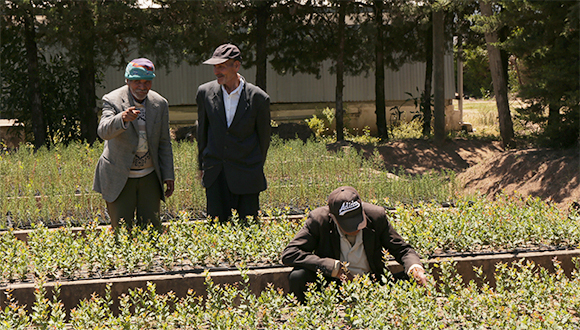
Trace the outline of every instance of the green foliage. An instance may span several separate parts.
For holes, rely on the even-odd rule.
[[[28,256],[27,247],[25,243],[16,239],[13,233],[13,229],[8,232],[0,235],[0,248],[3,252],[0,259],[0,276],[7,281],[12,282],[21,279],[25,279],[29,271],[28,269],[30,261]]]
[[[50,150],[42,148],[35,153],[31,147],[21,147],[15,152],[0,154],[0,174],[3,179],[0,185],[0,209],[4,220],[2,226],[20,227],[43,221],[47,223],[69,223],[90,222],[100,214],[104,214],[104,206],[101,197],[92,192],[92,181],[94,174],[94,167],[100,154],[102,146],[98,145],[91,147],[85,144],[73,143],[67,146],[62,144],[53,146]]]
[[[493,87],[491,77],[489,70],[489,63],[486,50],[483,46],[477,46],[472,49],[468,48],[464,50],[464,94],[474,98],[489,98],[493,91]]]
[[[313,115],[313,117],[309,119],[305,119],[305,121],[317,138],[321,138],[327,136],[333,135],[334,134],[331,129],[331,125],[335,118],[335,113],[334,109],[327,107],[322,110],[323,111],[317,110],[317,113]]]
[[[471,28],[481,33],[497,29],[500,41],[496,46],[503,52],[502,59],[509,77],[509,90],[522,100],[521,106],[515,107],[517,111],[516,117],[527,126],[539,127],[539,132],[534,136],[539,144],[552,147],[569,147],[577,144],[580,136],[580,91],[578,78],[579,74],[580,46],[578,13],[580,9],[580,4],[572,1],[539,1],[520,0],[516,1],[498,1],[494,7],[494,16],[484,19],[478,15],[471,15],[469,19],[479,23]],[[464,84],[467,94],[473,93],[471,82],[480,83],[482,91],[492,89],[486,87],[488,74],[484,72],[484,50],[477,41],[466,47],[466,67]],[[476,72],[480,78],[470,76]]]
[[[431,37],[429,19],[433,6],[447,10],[447,28],[461,34],[464,40],[465,92],[475,98],[491,95],[491,82],[482,38],[471,29],[478,15],[477,2],[453,1],[419,3],[397,0],[381,2],[383,13],[389,13],[389,20],[382,23],[382,33],[378,33],[373,10],[379,2],[307,1],[299,5],[286,1],[154,1],[160,8],[140,9],[135,0],[105,1],[33,1],[25,1],[42,20],[36,20],[32,30],[37,32],[34,42],[38,47],[40,88],[49,145],[60,142],[66,143],[95,135],[93,131],[95,86],[99,85],[99,76],[109,65],[122,69],[132,52],[151,57],[160,68],[184,60],[192,64],[198,64],[209,55],[217,44],[233,40],[241,46],[250,67],[259,59],[269,59],[270,65],[280,74],[308,73],[319,76],[324,60],[332,60],[332,71],[336,70],[338,52],[337,27],[337,5],[345,4],[347,16],[344,68],[346,73],[357,74],[369,71],[375,61],[375,49],[382,48],[385,67],[395,70],[408,61],[423,61],[430,57],[428,43]],[[541,125],[545,144],[565,147],[578,141],[578,99],[578,3],[571,1],[497,1],[498,16],[482,24],[483,28],[500,27],[501,49],[515,55],[509,69],[511,90],[527,101],[529,106],[522,109],[522,119]],[[0,66],[11,69],[2,71],[2,92],[0,96],[0,116],[19,118],[31,134],[30,97],[21,97],[28,94],[29,57],[25,50],[23,17],[26,10],[19,1],[2,2],[2,36]],[[548,107],[559,111],[552,119],[547,118],[545,112]],[[265,37],[258,32],[264,25],[268,33]],[[382,46],[376,45],[382,34]],[[316,128],[322,129],[319,123],[312,122]]]
[[[318,112],[311,118],[305,120],[305,121],[314,134],[318,141],[324,141],[331,142],[335,140],[336,132],[332,130],[332,124],[335,118],[334,109],[328,107]],[[393,140],[414,139],[422,137],[422,123],[420,119],[416,119],[409,122],[397,121],[388,127],[390,139]],[[345,139],[357,143],[375,145],[381,143],[380,139],[371,135],[369,127],[365,127],[361,130],[346,128],[345,129]],[[415,105],[420,106],[418,97]],[[348,117],[345,117],[345,122],[348,122]],[[397,109],[401,107],[395,107],[390,110]]]
[[[51,1],[31,0],[1,2],[2,18],[2,41],[0,49],[0,67],[9,69],[2,71],[2,92],[0,96],[0,117],[16,118],[25,125],[29,141],[33,132],[46,131],[46,141],[41,141],[39,146],[62,142],[66,144],[83,139],[92,142],[96,140],[96,87],[100,82],[99,76],[109,66],[126,65],[128,54],[140,47],[148,51],[152,50],[149,40],[157,40],[144,31],[144,26],[155,25],[153,18],[146,15],[146,11],[139,9],[135,0],[104,1]],[[33,127],[37,124],[31,116],[31,92],[39,95],[44,127]],[[38,91],[31,90],[33,83],[30,79],[38,79]],[[29,76],[35,67],[38,72],[38,78]],[[168,53],[164,43],[163,54]],[[27,16],[31,18],[29,22],[25,21]]]
[[[451,262],[434,264],[439,276],[438,282],[431,281],[425,288],[408,281],[377,283],[364,276],[339,286],[334,283],[327,285],[322,291],[308,291],[306,304],[297,304],[293,298],[271,287],[256,296],[250,292],[245,268],[240,268],[243,281],[237,285],[216,285],[208,274],[206,279],[207,297],[201,297],[190,291],[185,297],[176,297],[174,293],[158,294],[155,285],[148,283],[146,288],[130,289],[128,293],[119,298],[119,315],[112,313],[112,301],[109,287],[104,297],[94,296],[81,302],[71,313],[70,324],[74,329],[262,329],[411,329],[417,328],[438,329],[572,329],[580,327],[577,311],[580,306],[580,280],[577,268],[570,277],[565,276],[559,264],[554,262],[555,274],[530,262],[521,261],[510,265],[499,264],[494,275],[496,286],[492,288],[486,280],[480,287],[473,281],[465,284],[455,272],[455,264]],[[58,300],[48,301],[45,297],[46,293],[40,282],[35,305],[31,316],[26,315],[21,307],[14,303],[0,312],[0,326],[4,329],[64,329]],[[481,270],[475,270],[482,281]]]
[[[416,210],[411,207],[398,207],[393,219],[394,225],[399,231],[417,250],[421,255],[432,255],[436,253],[455,251],[488,251],[507,250],[537,246],[577,246],[580,242],[580,223],[578,217],[571,216],[551,205],[547,204],[536,198],[528,197],[513,197],[501,195],[492,203],[483,199],[470,203],[459,202],[456,207],[443,212],[435,208],[426,205]]]
[[[398,123],[393,125],[389,127],[389,135],[392,140],[418,139],[423,137],[422,131],[423,129],[423,124],[421,120],[416,119],[409,122],[403,123]]]
[[[38,66],[41,90],[41,100],[44,110],[44,120],[46,125],[47,143],[67,143],[78,140],[80,134],[78,125],[80,120],[76,105],[78,94],[75,87],[78,79],[78,72],[70,66],[61,54],[45,55],[40,54]],[[27,63],[23,61],[26,57],[24,49],[22,33],[18,25],[2,24],[2,42],[0,48],[0,67],[11,69],[2,71],[2,79],[4,83],[0,95],[0,118],[13,118],[24,124],[27,136],[32,136],[32,115],[30,109],[30,97],[22,97],[29,94],[28,68]]]
[[[348,18],[359,19],[358,13],[360,9],[357,2],[346,2],[334,1],[326,2],[315,0],[317,1],[305,1],[298,6],[291,2],[281,1],[272,1],[272,14],[269,18],[269,25],[267,49],[271,59],[269,61],[275,71],[281,74],[309,73],[320,77],[321,64],[326,60],[332,60],[330,72],[337,72],[337,61],[340,51],[338,36],[337,32],[339,24],[338,6],[344,5]],[[372,63],[372,42],[363,42],[370,34],[365,25],[359,24],[346,24],[344,34],[343,61],[341,70],[348,74],[355,75],[369,70]],[[247,37],[250,42],[255,41]]]
[[[27,63],[22,60],[27,57],[24,46],[24,39],[20,33],[20,28],[10,23],[9,15],[2,15],[1,33],[2,43],[0,43],[0,64],[2,68],[10,68],[10,70],[2,70],[2,92],[0,96],[0,118],[16,118],[16,115],[24,109],[28,109],[29,100],[21,96],[27,95],[27,89],[28,85],[26,71],[27,73]],[[1,7],[3,11],[7,10],[2,3]]]
[[[323,205],[328,192],[339,186],[347,184],[354,186],[369,199],[387,197],[391,200],[412,203],[422,200],[448,201],[452,199],[457,186],[449,172],[426,176],[410,176],[403,173],[394,173],[402,180],[392,180],[393,175],[385,170],[382,158],[364,156],[353,147],[344,147],[337,151],[328,151],[325,143],[309,141],[305,144],[298,140],[286,141],[273,140],[264,170],[270,187],[261,194],[261,204],[265,213],[292,207],[292,211],[298,211]],[[105,204],[100,195],[92,191],[94,168],[103,147],[98,143],[92,146],[73,142],[67,146],[60,144],[54,146],[49,150],[42,148],[35,153],[31,148],[21,148],[17,151],[0,153],[0,174],[3,179],[0,183],[0,228],[22,228],[41,222],[47,225],[57,224],[86,225],[96,220],[101,223],[107,223]],[[182,211],[187,211],[192,218],[200,218],[205,208],[205,193],[197,176],[197,151],[195,143],[173,143],[177,182],[175,194],[163,204],[163,218],[168,219],[176,217]],[[369,135],[363,135],[352,139],[364,142],[373,142]]]
[[[317,8],[318,1],[308,1],[299,6],[283,1],[276,1],[275,12],[270,18],[270,28],[268,35],[269,62],[274,70],[280,74],[308,73],[320,78],[321,63],[328,58],[330,54],[325,50],[330,49],[333,40],[327,26],[327,19],[322,11]]]
[[[121,228],[115,232],[108,227],[98,227],[95,222],[80,232],[67,226],[52,231],[41,225],[30,232],[26,245],[9,232],[0,235],[1,284],[23,280],[43,279],[64,280],[92,277],[114,276],[139,273],[222,267],[253,267],[279,264],[280,253],[303,224],[305,217],[300,220],[289,220],[286,215],[269,214],[273,218],[248,223],[237,220],[223,224],[212,221],[188,221],[191,215],[184,211],[177,219],[168,223],[161,234],[152,228],[128,230]],[[456,208],[442,209],[437,205],[426,203],[417,208],[399,203],[390,215],[391,223],[403,237],[424,257],[432,257],[441,253],[470,252],[485,252],[551,246],[569,247],[580,245],[580,218],[577,213],[564,212],[537,199],[501,196],[493,204],[482,198],[474,202],[458,201]],[[392,205],[391,201],[386,198],[382,200],[368,199],[373,204]],[[400,189],[404,189],[405,184],[401,183]]]
[[[315,135],[318,138],[323,137],[322,136],[324,132],[329,130],[327,126],[326,124],[325,126],[324,120],[320,118],[315,114],[312,118],[308,119],[305,119],[305,121],[309,127]]]
[[[5,307],[3,311],[0,312],[0,329],[5,330],[25,330],[29,329],[30,322],[30,318],[26,311],[25,306],[20,306],[9,296],[10,301],[9,305]]]
[[[31,323],[40,329],[65,329],[65,317],[66,315],[63,304],[59,301],[60,291],[60,287],[57,283],[54,288],[52,301],[46,298],[46,290],[44,287],[44,281],[42,278],[37,284],[37,288],[34,294],[36,299],[34,305],[32,306]]]
[[[518,29],[514,29],[503,46],[517,56],[517,64],[519,68],[519,77],[522,81],[518,95],[528,103],[518,111],[523,119],[542,126],[543,130],[541,137],[546,146],[567,147],[577,144],[580,136],[580,87],[578,79],[580,67],[580,45],[578,13],[580,9],[580,5],[576,2],[557,1],[551,2],[519,1],[513,2],[507,1],[503,4],[506,8],[511,24],[516,25]]]
[[[0,235],[0,260],[4,262],[0,265],[1,277],[0,284],[26,279],[40,278],[67,280],[107,275],[112,276],[155,271],[160,272],[179,269],[187,270],[211,267],[231,267],[242,264],[252,266],[270,265],[279,263],[279,253],[299,229],[300,222],[287,221],[285,217],[275,220],[246,224],[236,220],[232,223],[221,224],[211,221],[188,222],[189,214],[183,213],[183,217],[168,224],[162,234],[152,228],[142,229],[137,227],[130,230],[119,228],[116,232],[107,227],[102,229],[94,223],[80,232],[66,226],[53,231],[41,226],[30,232],[27,244],[19,240],[10,232]]]
[[[238,31],[231,19],[237,15],[232,12],[235,8],[232,1],[207,1],[153,0],[154,5],[161,5],[161,8],[145,10],[138,19],[139,26],[144,31],[139,38],[139,53],[149,56],[154,62],[157,67],[165,67],[175,63],[179,63],[183,60],[190,64],[199,64],[211,56],[215,48],[222,43],[231,42],[232,31]],[[244,35],[246,35],[247,30],[244,30]],[[247,52],[242,51],[245,56]]]
[[[375,146],[381,143],[381,139],[377,137],[371,135],[370,128],[366,125],[362,130],[354,129],[352,130],[352,134],[348,131],[345,132],[345,139],[352,142],[367,145],[373,145]]]

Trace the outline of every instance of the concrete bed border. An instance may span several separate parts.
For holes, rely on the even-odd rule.
[[[157,294],[164,294],[172,290],[179,297],[184,297],[189,290],[193,290],[197,295],[206,296],[205,273],[166,274],[148,274],[100,279],[90,279],[58,282],[60,286],[60,299],[67,313],[84,299],[89,299],[93,293],[103,297],[108,284],[110,284],[114,312],[118,309],[118,297],[127,293],[129,289],[140,288],[146,288],[147,282],[155,283]],[[425,264],[430,266],[434,264],[452,260],[456,263],[455,267],[458,273],[466,283],[472,280],[477,280],[473,268],[481,266],[490,285],[495,286],[494,274],[497,263],[511,263],[523,259],[531,261],[551,272],[554,271],[553,263],[555,259],[559,261],[566,275],[570,276],[575,267],[573,258],[580,257],[580,249],[529,252],[506,252],[494,254],[478,255],[457,255],[424,260]],[[271,268],[249,269],[247,273],[250,280],[250,288],[253,293],[258,294],[271,285],[288,293],[288,281],[287,277],[292,267],[272,266]],[[0,309],[11,303],[6,297],[10,293],[13,301],[30,309],[35,300],[34,293],[37,287],[32,283],[14,283],[0,287]],[[240,272],[236,270],[211,271],[209,273],[215,284],[233,284],[243,281]],[[47,292],[47,297],[52,300],[52,293],[57,282],[47,282],[44,286]],[[392,260],[389,264],[389,269],[393,272],[402,271],[402,266]],[[433,268],[434,281],[438,280],[438,268]]]

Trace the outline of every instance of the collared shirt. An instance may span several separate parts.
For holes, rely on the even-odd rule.
[[[363,240],[363,230],[359,231],[356,236],[346,235],[338,225],[337,226],[340,237],[340,260],[335,260],[335,266],[331,275],[333,277],[337,277],[341,264],[346,265],[349,272],[355,275],[360,275],[367,274],[371,271],[367,256],[365,252]],[[414,268],[424,268],[419,264],[412,264],[406,275],[410,275]]]
[[[340,237],[340,261],[348,264],[347,269],[354,275],[361,275],[369,273],[371,269],[365,252],[363,241],[363,233],[361,229],[355,236],[345,235],[341,228],[338,226]]]
[[[229,128],[234,118],[241,94],[245,82],[242,76],[239,75],[240,83],[238,87],[230,93],[228,93],[223,85],[221,86],[223,94],[225,110],[226,114],[227,125]]]

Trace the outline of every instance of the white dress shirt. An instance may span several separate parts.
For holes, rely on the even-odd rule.
[[[234,90],[230,93],[228,93],[223,85],[221,86],[223,93],[224,102],[225,110],[226,114],[227,126],[230,127],[235,115],[237,107],[245,81],[244,81],[243,77],[239,76],[240,82],[239,86]]]

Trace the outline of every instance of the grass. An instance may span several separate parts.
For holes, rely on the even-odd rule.
[[[499,123],[497,105],[495,99],[472,99],[463,101],[463,121],[471,123],[475,131],[471,135],[476,138],[485,138],[500,139]],[[516,118],[517,112],[517,108],[522,107],[521,101],[517,99],[511,99],[509,102],[512,119],[514,125],[514,129],[519,135],[523,136],[532,135],[538,131],[537,127],[530,126],[529,124],[519,122]],[[455,109],[458,109],[458,100],[454,99],[453,104]]]
[[[298,140],[285,142],[273,139],[265,167],[269,188],[260,195],[262,208],[274,212],[302,212],[324,204],[328,193],[340,185],[354,185],[365,198],[386,201],[384,207],[394,207],[399,203],[417,203],[421,201],[451,201],[456,194],[457,186],[453,172],[433,172],[423,176],[410,176],[401,172],[389,173],[385,171],[380,155],[376,154],[367,159],[353,148],[344,148],[336,152],[327,151],[325,142],[310,141],[305,144]],[[31,148],[24,147],[15,152],[0,154],[0,174],[3,179],[0,183],[0,228],[10,228],[27,227],[35,223],[42,223],[48,226],[70,224],[83,225],[96,220],[102,223],[107,223],[105,204],[100,195],[92,191],[92,184],[94,168],[103,146],[98,143],[91,147],[83,144],[57,145],[50,150],[42,149],[35,153]],[[205,206],[205,192],[197,177],[197,149],[195,143],[182,142],[173,144],[176,171],[176,190],[163,206],[164,218],[169,219],[178,215],[182,211],[187,211],[192,217],[203,218]]]

